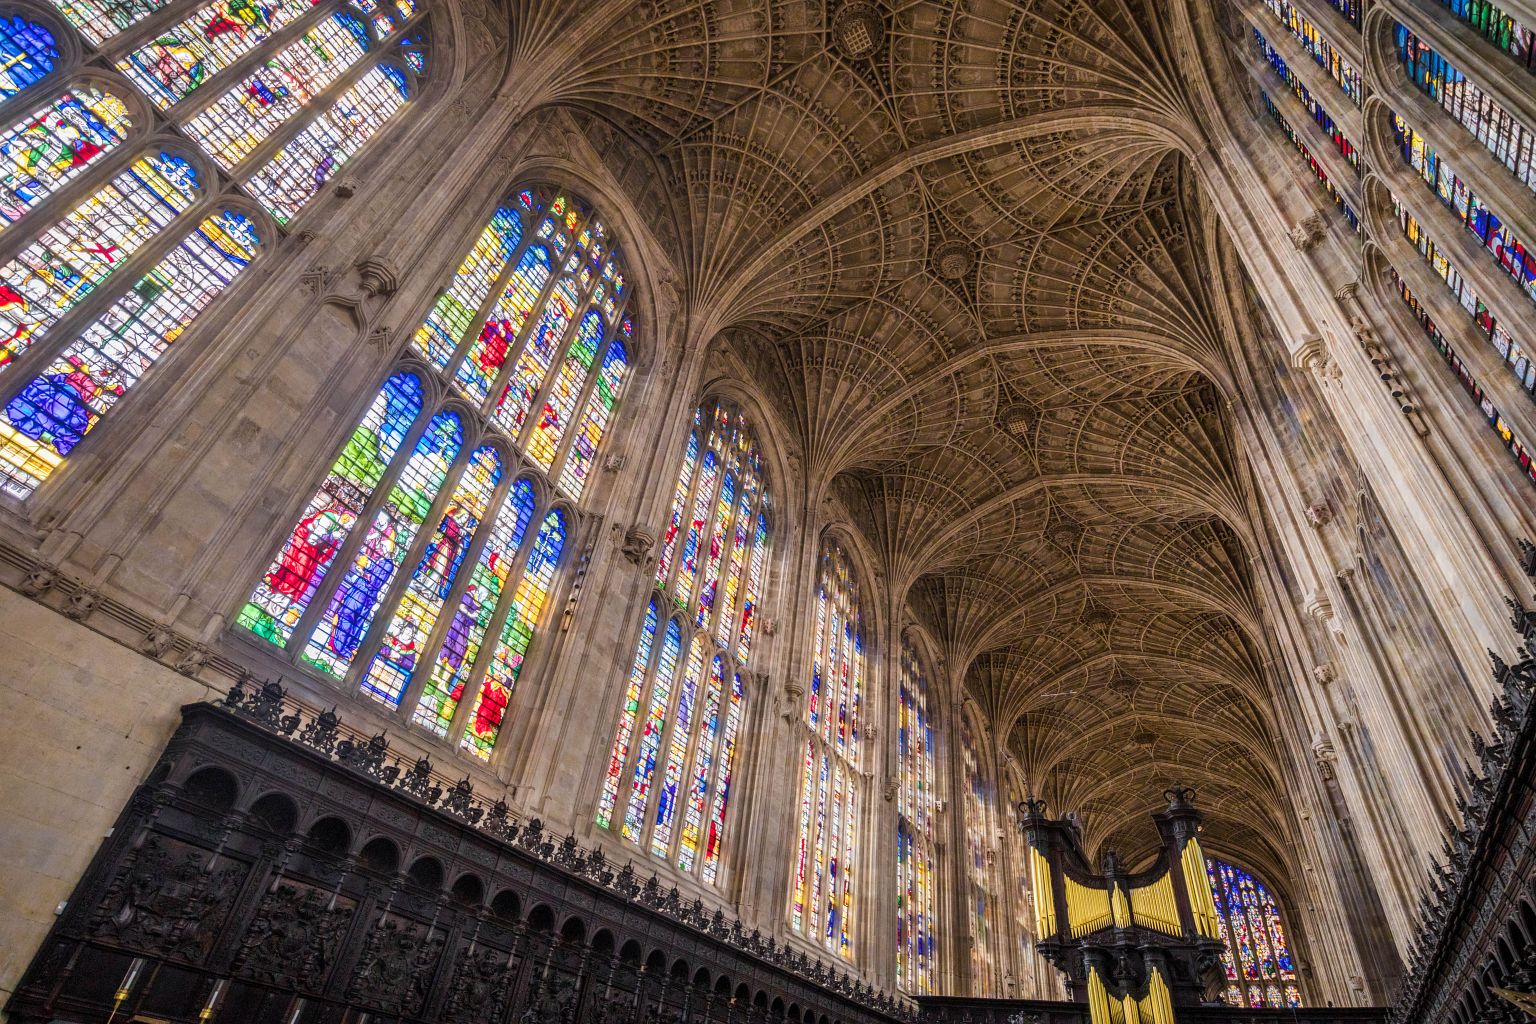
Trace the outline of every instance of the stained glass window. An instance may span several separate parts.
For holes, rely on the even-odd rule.
[[[971,959],[973,991],[979,994],[1001,995],[993,931],[1001,924],[997,917],[1000,905],[996,885],[998,824],[995,786],[986,751],[978,746],[978,736],[968,709],[960,718],[960,748],[963,776],[963,799],[966,873],[968,885],[968,908],[971,933]]]
[[[864,800],[860,760],[860,729],[865,668],[864,636],[859,588],[847,556],[839,546],[828,543],[819,558],[812,670],[802,722],[805,727],[797,844],[790,899],[791,926],[797,933],[842,957],[851,957],[860,813]]]
[[[1485,420],[1517,462],[1528,479],[1536,483],[1536,459],[1530,449],[1506,421],[1475,375],[1438,327],[1431,315],[1396,272],[1392,270],[1392,277],[1403,300],[1444,362],[1456,376],[1466,393]]]
[[[426,14],[403,0],[387,10],[373,0],[214,0],[189,9],[113,61],[117,70],[59,90],[73,72],[54,29],[19,15],[0,16],[0,99],[16,98],[23,114],[0,131],[0,226],[14,253],[0,271],[0,488],[23,500],[57,471],[86,437],[259,254],[267,230],[231,195],[243,186],[279,220],[289,220],[406,103],[427,67]],[[56,0],[54,6],[85,40],[84,60],[101,61],[94,48],[169,6],[167,0]],[[186,153],[161,148],[105,161],[149,129],[133,112],[135,95],[169,113],[172,123],[233,174],[230,185]],[[269,618],[251,620],[277,638],[308,610],[308,597],[275,591],[258,597],[274,606]]]
[[[499,208],[412,341],[416,350],[443,370],[461,396],[483,407],[497,428],[513,438],[566,496],[579,500],[589,479],[591,466],[625,382],[635,319],[625,308],[629,296],[621,251],[600,218],[566,194],[525,189]]]
[[[1521,123],[1415,33],[1400,24],[1395,28],[1400,60],[1408,78],[1473,135],[1527,187],[1536,192],[1536,138],[1529,127]]]
[[[1302,1006],[1296,971],[1277,903],[1266,886],[1246,870],[1208,857],[1207,867],[1225,945],[1223,960],[1227,981],[1224,997],[1228,1005],[1256,1008],[1281,1008]]]
[[[1269,63],[1278,78],[1285,83],[1312,116],[1320,129],[1331,139],[1340,152],[1358,172],[1359,168],[1359,155],[1352,140],[1346,136],[1327,111],[1322,103],[1317,100],[1263,35],[1255,28],[1253,35],[1255,45],[1262,59]]]
[[[669,526],[665,532],[661,566],[647,610],[626,690],[596,816],[597,824],[710,884],[718,878],[745,696],[743,674],[750,657],[754,622],[768,543],[770,508],[760,450],[749,424],[732,404],[717,400],[696,410],[676,488],[676,502],[694,511],[690,563],[672,557],[679,531]],[[711,468],[707,474],[699,471],[701,452]]]
[[[1500,7],[1485,0],[1439,0],[1440,4],[1464,20],[1486,39],[1505,52],[1517,63],[1528,71],[1536,73],[1536,33],[1516,20]]]
[[[632,322],[617,298],[625,293],[612,240],[599,220],[566,196],[529,189],[515,193],[497,208],[412,337],[415,350],[429,360],[429,368],[398,372],[384,383],[243,607],[237,623],[298,662],[350,686],[473,756],[489,760],[501,736],[512,695],[541,629],[546,628],[574,522],[567,503],[582,487],[561,486],[572,448],[568,431],[506,430],[496,414],[502,389],[472,390],[462,372],[477,344],[492,333],[508,342],[495,356],[482,344],[483,361],[510,364],[523,323],[510,328],[505,300],[530,280],[518,268],[549,266],[553,250],[583,310],[569,333],[543,341],[566,390],[535,389],[547,410],[539,425],[588,414],[592,405],[611,411],[624,371],[598,366],[597,352],[631,337]],[[724,796],[740,715],[740,682],[729,672],[713,677],[696,675],[689,721],[709,718],[720,736],[700,794],[680,768],[673,771],[673,832],[698,843],[714,810],[724,822]],[[523,307],[533,311],[545,298],[546,274]],[[675,664],[663,674],[666,695],[685,666]],[[652,761],[668,755],[653,743]],[[594,451],[605,417],[592,432]]]
[[[1473,236],[1504,271],[1515,280],[1532,300],[1536,302],[1536,254],[1530,251],[1525,240],[1517,236],[1488,205],[1472,185],[1460,176],[1418,132],[1401,117],[1394,115],[1393,123],[1401,157],[1422,179],[1431,193],[1462,222],[1467,232]]]
[[[1288,0],[1266,0],[1268,7],[1320,67],[1327,71],[1354,104],[1359,107],[1363,98],[1362,78],[1359,71],[1335,49],[1314,24]]]
[[[898,695],[897,776],[897,984],[903,991],[914,994],[933,994],[938,976],[938,920],[936,894],[939,882],[937,818],[939,799],[937,791],[938,763],[927,676],[911,642],[902,641]]]

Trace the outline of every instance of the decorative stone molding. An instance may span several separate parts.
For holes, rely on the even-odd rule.
[[[69,618],[76,621],[82,621],[87,618],[93,613],[100,602],[102,596],[95,588],[87,587],[82,587],[67,597],[63,610],[65,615]]]
[[[178,636],[167,624],[156,624],[147,630],[139,645],[140,650],[154,658],[159,659],[173,647]]]
[[[51,590],[58,584],[60,577],[58,570],[52,566],[38,565],[28,570],[20,586],[22,593],[29,597],[36,598]]]
[[[840,7],[832,19],[831,34],[834,47],[841,56],[849,60],[863,60],[875,55],[883,45],[885,37],[885,24],[878,7],[866,0],[851,0]]]
[[[1331,742],[1323,733],[1319,733],[1314,737],[1312,749],[1316,767],[1319,778],[1326,782],[1335,780],[1336,774],[1337,753]]]
[[[958,281],[964,279],[976,264],[976,254],[974,248],[970,243],[959,239],[951,239],[938,242],[931,251],[930,259],[934,272],[940,279],[948,281]]]
[[[1321,529],[1333,521],[1335,515],[1330,503],[1326,499],[1307,506],[1304,513],[1310,525],[1316,529]]]
[[[1324,663],[1314,667],[1313,672],[1314,679],[1321,685],[1326,687],[1334,683],[1337,679],[1337,673],[1333,663]]]
[[[399,288],[399,274],[393,263],[381,257],[369,256],[359,261],[355,266],[361,290],[368,297],[381,299],[391,297]]]
[[[1292,356],[1292,364],[1294,368],[1311,373],[1321,388],[1326,388],[1342,379],[1342,372],[1332,357],[1326,339],[1320,335],[1314,335],[1307,338]]]

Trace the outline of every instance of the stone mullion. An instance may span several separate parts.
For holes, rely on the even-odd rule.
[[[454,380],[456,372],[491,317],[491,313],[503,298],[520,261],[533,246],[540,243],[535,234],[536,228],[526,222],[520,242],[495,276],[485,297],[481,300],[464,333],[458,340],[442,367],[433,366],[448,386],[458,390]],[[427,315],[443,295],[451,288],[459,269],[485,231],[486,225],[482,224],[470,244],[470,250],[463,253],[453,267],[449,282],[435,294]],[[552,270],[537,298],[542,299],[556,276]],[[526,213],[528,221],[538,220],[530,211],[519,211],[520,220]],[[539,308],[537,300],[529,313],[530,319]],[[431,357],[417,349],[422,359],[431,363]]]
[[[474,707],[478,703],[489,665],[500,642],[502,631],[510,614],[516,591],[526,573],[528,559],[548,510],[539,506],[535,488],[535,504],[523,537],[512,556],[512,565],[487,625],[449,728],[448,739],[463,735]],[[503,733],[499,732],[491,754],[492,763],[503,761],[501,741]],[[511,488],[522,475],[515,473],[502,498],[503,503],[510,499]],[[507,725],[504,711],[503,731]],[[483,554],[483,544],[479,550]]]
[[[683,831],[686,826],[686,815],[692,792],[692,778],[705,751],[703,712],[706,704],[714,657],[722,660],[722,675],[716,734],[709,750],[711,755],[710,768],[705,777],[699,833],[693,864],[688,873],[701,878],[711,810],[721,776],[724,738],[729,716],[734,673],[730,652],[716,650],[709,636],[705,634],[705,657],[701,683],[702,696],[697,700],[693,728],[680,779],[680,792],[685,796],[680,801],[669,852],[674,866],[680,857]],[[743,718],[747,710],[743,706]]]
[[[426,515],[418,527],[404,558],[400,560],[382,599],[378,603],[372,619],[356,654],[339,682],[345,687],[360,689],[369,667],[403,597],[434,531],[449,505],[468,466],[468,460],[475,447],[467,431],[465,438]],[[405,708],[403,700],[388,712],[398,716]]]
[[[416,706],[435,668],[440,649],[485,547],[494,531],[495,522],[516,478],[514,468],[505,464],[509,457],[498,449],[497,454],[502,464],[503,478],[493,491],[485,512],[479,519],[447,594],[443,599],[435,624],[422,649],[423,655],[418,658],[411,679],[402,693],[400,707],[410,719],[414,717]],[[535,533],[531,520],[528,533]],[[469,692],[467,679],[464,694]],[[458,706],[453,717],[458,718]],[[452,740],[451,729],[447,738]]]
[[[721,600],[721,594],[731,572],[731,561],[737,549],[736,538],[738,526],[746,526],[746,543],[743,547],[742,577],[738,583],[737,596],[743,600],[755,539],[755,521],[763,500],[763,489],[760,485],[744,520],[740,517],[741,497],[750,481],[750,467],[744,457],[736,456],[735,468],[738,479],[737,489],[722,535],[722,549],[715,601],[704,627],[712,646],[719,646],[717,639],[721,622],[729,611]],[[738,631],[732,631],[722,649],[723,656],[733,656],[738,642]]]
[[[79,28],[59,10],[53,10],[60,22],[79,34],[84,48],[93,49],[104,55],[113,55],[114,59],[123,53],[158,37],[170,26],[177,23],[198,9],[203,0],[176,0],[163,8],[148,15],[126,28],[119,30],[100,44],[93,44],[84,29]],[[126,40],[136,40],[132,44]]]
[[[341,0],[317,5],[276,32],[167,108],[154,107],[169,121],[176,124],[211,105],[214,100],[261,66],[275,53],[317,27],[320,23],[344,8]],[[106,42],[98,50],[116,67],[132,51],[151,44],[166,30],[196,10],[199,5],[195,0],[190,6],[174,5],[181,12],[180,16],[165,20],[161,19],[162,11]],[[373,25],[360,13],[350,11],[366,24],[371,34]],[[155,23],[153,31],[139,32],[151,22]],[[307,107],[295,112],[296,118]],[[367,62],[366,55],[359,63]]]
[[[1327,70],[1318,64],[1313,56],[1261,0],[1234,0],[1251,27],[1256,29],[1283,59],[1290,70],[1334,120],[1349,140],[1359,140],[1362,128],[1359,108]],[[1272,68],[1267,72],[1278,88],[1290,91],[1290,86],[1279,78],[1277,71]],[[1256,47],[1251,39],[1245,39],[1243,48],[1257,55]],[[1363,76],[1365,70],[1357,68]]]
[[[1021,953],[1023,937],[1019,933],[1019,916],[1017,903],[1022,898],[1015,881],[1017,877],[1009,825],[1005,762],[1002,753],[1003,737],[993,737],[993,765],[995,782],[998,856],[994,878],[996,883],[1000,925],[998,929],[997,960],[1004,984],[1001,996],[1020,999],[1024,970]]]
[[[577,438],[588,406],[596,396],[608,347],[614,340],[604,319],[604,332],[598,339],[592,362],[573,405],[570,419],[564,424],[562,436],[551,461],[548,477],[552,490],[561,492],[561,480]],[[610,421],[604,425],[603,437],[611,426],[612,415],[617,413],[618,397],[616,392],[615,406],[610,415]],[[596,471],[598,454],[601,447],[600,443],[594,447],[592,471]],[[559,366],[556,373],[550,375],[550,388],[558,374]],[[624,312],[622,308],[617,315],[621,324]],[[627,365],[624,374],[627,378],[630,369]],[[572,500],[576,500],[579,495],[571,495]],[[624,383],[621,377],[620,389]]]
[[[334,594],[353,562],[380,508],[385,504],[424,434],[437,414],[436,396],[431,394],[432,389],[429,385],[424,391],[422,407],[357,517],[346,539],[331,560],[330,565],[304,612],[296,624],[284,649],[293,661],[301,661],[302,652]],[[379,392],[376,388],[368,393],[368,404],[363,407],[352,427],[327,463],[325,472],[316,486],[316,492],[329,476]],[[291,525],[272,557],[277,558],[291,533]],[[296,514],[302,515],[305,505]],[[340,682],[326,673],[333,682]]]
[[[686,680],[693,640],[699,633],[692,625],[692,593],[702,586],[702,564],[695,568],[693,584],[689,594],[677,594],[684,601],[680,609],[670,601],[665,590],[660,593],[662,610],[655,642],[659,646],[663,641],[668,620],[676,616],[682,628],[683,640],[668,697],[661,738],[658,745],[657,762],[651,782],[652,790],[656,794],[656,772],[664,777],[670,742],[676,728],[676,712]],[[728,468],[725,451],[717,460],[717,468],[700,533],[698,555],[706,552],[720,493]],[[649,796],[645,800],[645,812],[640,839],[641,850],[648,853],[655,822],[651,811],[658,801]],[[699,491],[704,458],[708,451],[703,442],[716,436],[712,426],[707,438],[702,440],[689,490],[690,502]],[[680,529],[669,576],[675,581],[687,535]],[[638,762],[639,744],[632,740],[623,778],[632,779],[634,767]],[[650,703],[648,695],[654,692],[655,672],[648,674],[648,688],[641,693],[641,710],[648,710]],[[706,642],[703,675],[707,676],[712,643]],[[690,516],[694,504],[684,504],[684,517]],[[676,841],[677,816],[674,810],[674,834],[671,840]],[[698,694],[696,689],[694,715],[698,712]],[[637,716],[637,730],[643,721]]]
[[[724,779],[723,757],[726,731],[730,716],[734,679],[745,667],[738,657],[740,638],[739,625],[732,629],[724,647],[719,646],[717,639],[721,622],[729,610],[735,613],[721,602],[717,586],[717,596],[710,620],[705,629],[706,647],[717,652],[723,663],[720,704],[710,774],[706,779],[701,826],[701,839],[706,841],[710,815]],[[738,583],[737,600],[744,603],[756,542],[755,521],[765,501],[766,488],[760,484],[745,520],[747,542],[743,549],[742,576]],[[730,571],[730,561],[736,550],[736,527],[742,522],[737,515],[740,507],[739,500],[734,505],[725,533],[729,545],[722,551],[720,583],[724,583]],[[701,719],[696,732],[695,750],[690,753],[689,768],[702,749],[703,724]],[[748,714],[748,688],[743,685],[742,725]],[[745,488],[747,480],[747,466],[740,466],[740,487]],[[702,871],[703,850],[697,852],[696,870]],[[738,755],[744,742],[744,728],[737,737]]]
[[[551,271],[530,307],[525,319],[496,374],[488,386],[485,399],[475,404],[490,428],[506,436],[520,455],[524,450],[518,438],[495,421],[493,413],[511,376],[537,328],[555,288],[564,277],[569,276],[562,270],[564,257],[556,254],[552,239],[539,239],[536,225],[529,225],[534,234],[515,259],[509,260],[508,266],[493,293],[498,301],[524,253],[534,245],[542,245],[551,256]],[[455,369],[468,355],[476,336],[472,334],[461,340],[460,349],[449,366]],[[573,314],[573,324],[568,324],[566,330],[570,331],[579,314]],[[531,221],[540,221],[536,215]]]
[[[688,681],[692,663],[692,652],[701,635],[691,627],[685,614],[680,618],[682,641],[662,722],[662,727],[648,793],[644,799],[641,833],[639,843],[642,853],[669,859],[678,837],[680,819],[677,793],[673,796],[672,829],[666,851],[662,854],[655,854],[652,846],[671,747],[677,741],[678,717],[683,691]],[[699,706],[699,682],[707,677],[710,661],[709,644],[701,645],[700,679],[696,679],[690,726],[696,725]],[[692,748],[693,736],[685,736],[683,767],[687,765],[687,751]],[[681,792],[683,778],[680,774],[678,785]]]
[[[699,442],[686,494],[680,509],[679,528],[673,539],[673,547],[666,578],[658,583],[664,604],[668,607],[686,609],[691,600],[693,587],[698,583],[697,571],[688,593],[678,593],[679,574],[688,535],[691,530],[692,516],[700,494],[706,456],[712,451],[716,430],[713,423],[699,425]],[[711,499],[717,500],[723,468],[718,457],[715,480],[711,484]],[[677,479],[673,479],[672,492],[675,500]],[[663,526],[663,531],[670,525],[670,518]],[[683,468],[680,464],[678,472],[680,477]],[[713,510],[712,502],[707,508]]]
[[[1329,180],[1352,209],[1359,211],[1361,204],[1360,188],[1361,172],[1340,153],[1334,140],[1324,133],[1311,114],[1285,84],[1274,77],[1273,70],[1245,47],[1237,56],[1255,85],[1264,91],[1297,133],[1303,137],[1311,154],[1322,166]]]
[[[896,744],[899,734],[901,659],[900,621],[905,595],[890,577],[876,592],[883,600],[876,656],[866,660],[877,673],[865,690],[877,698],[873,717],[879,728],[867,728],[865,758],[871,769],[867,785],[865,901],[869,909],[863,936],[861,961],[877,986],[894,989],[897,973],[897,932],[899,872],[897,868],[897,821],[899,814],[900,757]]]

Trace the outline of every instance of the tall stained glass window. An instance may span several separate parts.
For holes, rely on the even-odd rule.
[[[815,622],[811,672],[802,720],[803,738],[798,834],[790,898],[791,925],[797,933],[842,957],[853,957],[854,909],[858,883],[859,821],[865,797],[860,769],[862,700],[866,667],[860,589],[845,551],[829,541],[820,553],[815,600]]]
[[[968,708],[960,717],[960,747],[963,775],[963,800],[968,909],[971,934],[971,960],[973,991],[978,994],[1001,994],[993,931],[1001,926],[999,897],[995,886],[998,828],[995,786],[985,750],[979,746],[978,735]]]
[[[1256,1008],[1301,1007],[1301,999],[1295,967],[1277,903],[1266,886],[1246,870],[1208,857],[1207,867],[1225,944],[1223,960],[1227,981],[1224,998],[1229,1005]]]
[[[732,404],[716,400],[696,410],[676,485],[670,519],[664,530],[656,578],[622,699],[618,725],[596,815],[598,825],[711,884],[718,880],[732,778],[736,765],[745,695],[744,677],[750,657],[770,535],[770,504],[759,446],[748,423]]]
[[[623,378],[597,362],[597,345],[624,346],[634,326],[622,305],[623,283],[605,229],[573,200],[530,189],[515,194],[498,208],[413,337],[415,349],[429,364],[412,363],[385,380],[238,615],[239,624],[309,668],[343,682],[474,756],[488,760],[500,735],[508,703],[536,635],[544,624],[574,524],[572,502],[582,488],[560,485],[577,457],[576,433],[559,427],[574,416],[602,416],[585,454],[588,466]],[[525,409],[545,409],[514,423],[500,415],[515,384],[500,372],[487,374],[493,386],[473,394],[458,382],[468,360],[479,370],[540,357],[549,373],[530,382]],[[556,254],[562,272],[531,287],[520,271],[532,249]],[[550,291],[565,281],[581,303],[556,331],[554,310],[567,308]],[[507,307],[522,300],[539,318],[512,319]],[[483,342],[494,335],[502,346],[493,356]],[[534,340],[534,323],[549,330]],[[569,381],[574,398],[558,390]]]
[[[934,724],[930,712],[928,679],[911,641],[902,641],[898,700],[897,871],[897,982],[900,989],[913,994],[933,994],[938,974],[937,855],[938,768]]]
[[[290,219],[415,95],[427,66],[426,13],[407,0],[255,0],[53,0],[59,21],[16,14],[0,16],[0,408],[0,490],[24,500],[56,472],[84,440],[259,255],[280,224]],[[154,125],[143,111],[164,110],[171,127],[149,142]],[[86,62],[102,67],[85,80],[79,73]],[[77,33],[79,46],[61,45]]]

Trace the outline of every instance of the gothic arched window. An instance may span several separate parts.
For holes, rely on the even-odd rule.
[[[499,735],[508,701],[546,607],[573,522],[567,498],[578,496],[607,416],[621,386],[633,321],[623,309],[624,285],[606,230],[572,201],[527,190],[499,209],[414,338],[415,348],[433,360],[432,368],[404,368],[386,381],[239,615],[238,623],[324,675],[355,682],[362,692],[439,736],[458,736],[461,748],[487,759]],[[500,339],[498,358],[539,361],[546,371],[513,396],[514,382],[474,393],[462,383],[454,349],[469,350],[493,335]],[[524,297],[526,281],[515,272],[523,237],[543,239],[526,250],[557,251],[563,270],[552,286],[570,289],[570,304],[537,290]],[[536,327],[498,315],[513,295],[545,301]],[[604,342],[622,355],[595,369],[595,353]],[[583,410],[580,431],[564,431],[573,409]],[[505,416],[511,402],[521,402],[522,416]],[[474,364],[478,373],[492,364],[489,356]],[[579,432],[590,448],[572,441]]]
[[[405,0],[386,10],[380,0],[275,0],[246,4],[184,0],[54,0],[55,13],[10,4],[0,15],[0,283],[0,488],[26,499],[234,281],[277,232],[248,195],[279,223],[288,221],[414,96],[426,67],[425,15]]]
[[[738,409],[717,400],[696,411],[662,544],[655,583],[626,690],[596,819],[598,826],[615,829],[621,837],[711,884],[717,879],[745,693],[743,679],[750,655],[770,533],[769,500],[758,443]]]
[[[995,886],[996,839],[998,835],[996,791],[984,750],[980,749],[968,708],[960,717],[961,734],[960,739],[964,789],[964,831],[971,945],[972,995],[993,995],[998,989],[993,930],[1002,924],[997,918],[999,901]]]
[[[929,683],[917,653],[910,641],[902,641],[898,698],[897,872],[898,884],[897,934],[897,984],[901,990],[915,994],[932,994],[938,974],[937,913],[937,817],[939,798],[937,792],[937,756],[934,727],[929,708]]]
[[[824,543],[818,566],[812,671],[802,723],[805,732],[796,859],[791,897],[791,925],[797,933],[843,957],[851,957],[860,817],[864,804],[863,777],[860,771],[860,725],[865,659],[860,591],[847,556],[834,542]]]
[[[1226,948],[1222,956],[1227,978],[1225,1000],[1229,1005],[1256,1008],[1301,1007],[1301,1000],[1295,967],[1277,903],[1266,886],[1247,871],[1213,858],[1207,858],[1208,873]]]

